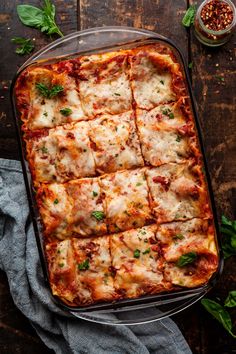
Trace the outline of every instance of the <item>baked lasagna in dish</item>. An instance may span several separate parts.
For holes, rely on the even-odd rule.
[[[212,213],[189,95],[182,67],[169,47],[158,43],[139,46],[134,48],[98,54],[86,55],[50,64],[35,64],[25,69],[18,78],[15,89],[17,105],[21,118],[27,158],[32,176],[38,209],[43,229],[43,239],[52,293],[68,305],[80,307],[102,302],[114,302],[124,299],[175,291],[179,289],[196,287],[207,283],[218,268],[218,257]]]

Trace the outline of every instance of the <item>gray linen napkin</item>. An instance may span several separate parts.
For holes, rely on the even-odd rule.
[[[149,324],[133,326],[111,326],[92,323],[74,317],[65,313],[50,299],[50,293],[45,285],[39,259],[32,223],[30,222],[28,205],[20,161],[16,161],[0,159],[0,267],[7,275],[11,293],[15,304],[30,321],[45,344],[59,354],[75,353],[82,354],[122,354],[126,353],[145,354],[151,353],[166,354],[192,354],[184,338],[175,323],[169,318]]]

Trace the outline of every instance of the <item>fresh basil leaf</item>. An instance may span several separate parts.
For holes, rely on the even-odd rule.
[[[43,22],[43,19],[44,15],[42,10],[34,6],[28,5],[18,5],[17,8],[17,12],[20,19],[23,24],[27,26],[38,28],[40,28]]]
[[[64,90],[64,88],[60,85],[55,85],[50,88],[44,84],[42,83],[36,83],[35,85],[41,95],[45,97],[50,99],[54,97]]]
[[[99,221],[103,220],[105,217],[105,215],[103,211],[93,211],[91,214],[91,216],[95,217],[95,218]]]
[[[201,300],[201,303],[204,307],[215,319],[219,321],[228,332],[229,333],[235,338],[236,338],[236,334],[235,336],[232,332],[232,323],[231,318],[227,310],[225,310],[223,306],[222,306],[218,303],[212,300],[206,298]]]
[[[45,32],[47,35],[56,34],[57,34],[62,37],[63,35],[56,23],[55,20],[55,7],[51,2],[50,0],[44,0],[44,5],[41,9],[30,5],[18,5],[17,8],[17,12],[19,17],[21,21],[24,25],[36,28],[41,30],[41,32]]]
[[[15,52],[20,55],[29,54],[33,51],[34,47],[34,46],[30,39],[28,39],[21,37],[15,37],[10,40],[15,44],[19,44],[20,46],[16,48]]]
[[[225,259],[233,255],[236,255],[236,220],[230,221],[226,216],[222,215],[221,225],[220,230],[223,235],[222,243],[222,247]]]
[[[78,263],[78,269],[81,270],[88,270],[90,265],[89,263],[89,259],[86,259],[84,262],[80,263]]]
[[[224,305],[226,307],[236,307],[236,291],[230,291],[227,298],[226,299]]]
[[[182,20],[182,25],[186,27],[190,27],[194,22],[194,18],[196,13],[196,5],[193,5],[189,7],[186,12]]]
[[[176,263],[177,266],[180,267],[180,268],[192,263],[197,259],[197,253],[195,252],[191,252],[184,254],[181,256],[180,257]]]

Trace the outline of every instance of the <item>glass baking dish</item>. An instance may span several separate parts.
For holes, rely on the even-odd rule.
[[[18,71],[12,83],[11,90],[12,105],[14,113],[22,165],[32,219],[38,248],[42,267],[46,283],[50,288],[46,261],[44,253],[42,229],[37,208],[31,181],[31,177],[25,155],[25,151],[22,136],[20,120],[17,113],[14,94],[14,88],[16,80],[22,71],[28,66],[35,64],[45,64],[75,57],[84,54],[91,54],[122,49],[127,49],[150,43],[162,43],[171,48],[182,67],[190,97],[193,113],[195,120],[195,126],[203,159],[207,184],[215,225],[215,229],[218,239],[216,241],[219,257],[219,262],[217,271],[205,285],[192,289],[180,290],[168,293],[153,295],[147,295],[136,299],[120,300],[114,303],[103,303],[92,305],[85,307],[71,307],[66,305],[52,295],[52,299],[61,307],[66,311],[70,311],[75,316],[93,322],[117,325],[127,324],[131,325],[152,322],[177,313],[190,306],[204,296],[214,285],[222,272],[223,264],[222,253],[219,246],[219,232],[213,196],[204,152],[199,123],[195,107],[187,69],[182,55],[178,48],[171,41],[164,37],[151,31],[136,29],[128,27],[103,27],[101,28],[95,28],[73,33],[57,40],[42,49],[36,53],[24,63]]]

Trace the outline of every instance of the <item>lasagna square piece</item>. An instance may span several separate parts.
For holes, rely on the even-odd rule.
[[[132,104],[132,97],[130,85],[127,73],[127,55],[117,55],[108,59],[106,56],[97,61],[83,61],[80,68],[79,75],[79,90],[81,97],[83,107],[86,113],[89,117],[93,117],[101,113],[118,114],[132,109],[131,102]]]
[[[130,171],[124,171],[104,176],[100,178],[101,188],[105,196],[105,206],[109,233],[121,231],[137,227],[141,227],[151,222],[153,218],[150,210],[148,198],[148,190],[143,168]]]
[[[164,280],[163,271],[163,261],[158,243],[155,239],[156,225],[152,225],[141,228],[131,230],[111,236],[111,247],[112,267],[115,275],[114,282],[115,288],[118,294],[125,298],[135,298],[147,294],[152,294],[166,290],[169,288],[169,284]]]
[[[77,303],[84,305],[100,301],[112,301],[118,298],[114,288],[113,274],[112,272],[109,240],[109,236],[100,237],[91,239],[73,239],[72,241],[76,265],[78,290],[77,295]]]
[[[118,170],[127,169],[144,165],[138,138],[136,132],[134,119],[132,111],[128,111],[119,115],[103,115],[99,118],[93,120],[89,123],[91,128],[89,134],[92,143],[91,144],[95,161],[96,169],[100,174],[105,173],[114,172]]]
[[[161,54],[152,50],[147,51],[142,49],[137,51],[134,55],[129,57],[131,67],[130,71],[131,83],[134,99],[138,108],[149,110],[153,108],[159,104],[174,101],[178,98],[179,90],[176,90],[176,86],[177,82],[181,82],[181,87],[183,84],[183,78],[180,69],[179,64],[177,64],[169,54]]]
[[[79,122],[74,125],[70,124],[47,131],[40,134],[33,134],[33,139],[27,138],[27,151],[31,169],[36,183],[41,182],[61,182],[82,177],[95,176],[95,165],[88,135],[89,126],[87,122]]]
[[[183,222],[175,222],[159,225],[157,233],[157,239],[162,243],[162,253],[165,259],[165,277],[174,285],[193,287],[206,283],[217,269],[218,261],[217,251],[215,242],[214,228],[210,219],[206,220],[196,218]]]
[[[44,226],[44,232],[46,237],[50,239],[55,238],[62,239],[74,236],[75,237],[84,237],[92,235],[106,234],[107,231],[101,191],[96,177],[89,179],[82,179],[73,181],[63,184],[59,184],[55,183],[51,184],[42,184],[38,193],[38,201],[40,212]]]
[[[87,119],[81,105],[79,94],[77,90],[75,80],[64,73],[59,74],[51,70],[44,68],[30,68],[32,69],[27,69],[17,83],[16,92],[18,103],[18,107],[22,112],[22,119],[24,122],[24,130],[34,130],[46,128],[50,128],[70,122],[83,120]]]
[[[138,131],[143,155],[146,163],[153,166],[157,166],[171,162],[181,162],[197,154],[196,139],[194,136],[193,124],[191,120],[189,120],[179,108],[179,103],[177,104],[171,104],[161,105],[150,111],[142,110],[138,109],[136,112]]]
[[[179,164],[172,163],[163,165],[155,168],[151,168],[146,170],[147,179],[150,191],[151,199],[151,204],[157,218],[158,223],[169,222],[175,220],[181,220],[190,219],[194,217],[198,217],[207,218],[211,215],[203,176],[200,165],[196,165],[194,160],[190,160],[186,162]]]

